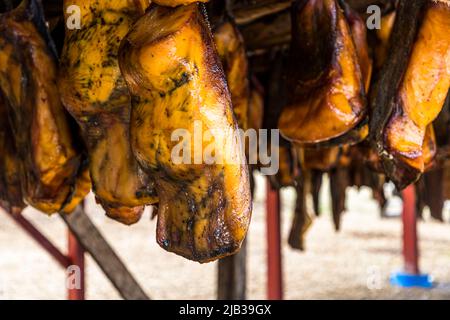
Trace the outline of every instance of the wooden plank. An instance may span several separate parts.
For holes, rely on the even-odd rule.
[[[291,39],[291,19],[290,10],[282,12],[275,16],[269,18],[271,19],[263,19],[249,25],[242,27],[241,31],[244,37],[247,50],[254,51],[260,49],[266,49],[277,46],[288,44]]]
[[[99,231],[80,206],[72,214],[68,215],[60,214],[63,220],[84,248],[92,257],[123,298],[127,300],[146,300],[150,299],[146,294],[121,260],[103,237]]]
[[[292,0],[268,0],[264,1],[261,1],[254,3],[247,4],[247,7],[237,3],[231,5],[234,18],[237,24],[247,24],[264,17],[270,15],[276,14],[282,11],[287,9],[291,6]]]
[[[247,241],[245,241],[239,253],[235,255],[219,260],[218,265],[218,273],[217,296],[219,300],[246,300],[246,273]]]

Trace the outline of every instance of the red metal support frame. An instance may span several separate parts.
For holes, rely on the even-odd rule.
[[[80,289],[68,289],[68,300],[84,300],[85,296],[85,273],[84,250],[74,235],[69,230],[68,243],[68,256],[64,255],[55,245],[21,214],[14,214],[7,212],[8,215],[32,238],[47,252],[57,261],[60,266],[66,270],[72,265],[76,265],[79,267],[80,275]]]
[[[404,267],[404,271],[409,274],[414,275],[420,274],[419,263],[419,253],[417,231],[416,211],[415,186],[411,185],[402,191],[403,201],[403,211],[402,215],[403,229],[403,253],[405,266]]]
[[[404,267],[402,271],[391,274],[391,284],[402,287],[418,287],[430,289],[434,286],[432,277],[427,274],[421,274],[419,266],[419,256],[418,237],[416,213],[416,200],[415,185],[411,185],[402,191],[403,205],[402,219],[403,231],[403,249]]]
[[[267,178],[266,195],[266,209],[267,231],[267,300],[283,300],[282,270],[281,236],[280,210],[281,208],[280,201],[280,195],[279,190],[273,189],[269,181]]]
[[[9,216],[31,235],[37,242],[42,247],[66,270],[66,288],[68,291],[68,299],[75,300],[85,299],[85,273],[84,252],[88,253],[102,270],[105,275],[123,298],[129,300],[149,300],[149,297],[129,271],[126,266],[111,247],[84,211],[84,206],[80,204],[72,214],[60,214],[60,217],[70,231],[68,235],[68,256],[62,254],[43,234],[21,215],[16,215],[9,213]]]
[[[7,212],[20,227],[32,238],[46,251],[64,268],[68,268],[71,264],[70,259],[66,256],[60,252],[61,251],[52,244],[37,228],[24,217],[20,214],[14,214]]]
[[[83,248],[73,233],[68,230],[68,257],[70,261],[71,265],[78,266],[80,274],[79,275],[79,288],[68,288],[68,300],[85,300],[85,252]]]

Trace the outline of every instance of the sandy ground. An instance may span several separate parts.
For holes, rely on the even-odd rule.
[[[389,274],[402,267],[401,250],[401,225],[398,218],[379,219],[376,204],[370,199],[370,192],[364,189],[359,192],[355,190],[348,190],[348,212],[344,215],[343,230],[338,234],[334,233],[329,212],[329,200],[324,191],[321,203],[323,215],[315,221],[307,237],[307,251],[303,253],[290,249],[286,241],[290,225],[293,206],[293,190],[286,189],[283,193],[283,254],[285,299],[450,299],[450,225],[427,221],[419,224],[421,259],[421,268],[433,276],[437,284],[433,290],[412,289],[406,290],[393,287],[389,284]],[[157,299],[214,299],[216,288],[216,263],[202,265],[188,261],[160,249],[155,241],[155,221],[151,221],[148,211],[139,224],[128,228],[106,218],[90,197],[87,210],[95,223],[151,297]],[[0,299],[66,299],[65,272],[5,214],[0,211]],[[264,182],[259,178],[253,219],[249,236],[248,297],[252,299],[264,299],[266,288],[266,247],[263,203]],[[119,299],[118,294],[89,256],[87,262],[87,299]],[[59,217],[47,217],[28,208],[24,214],[63,251],[66,246],[66,230]],[[389,211],[394,214],[400,210],[399,201],[392,201]]]

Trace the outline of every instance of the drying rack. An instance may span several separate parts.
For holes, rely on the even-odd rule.
[[[67,254],[64,254],[57,248],[29,221],[22,215],[7,214],[65,269],[73,265],[78,266],[80,273],[80,286],[76,288],[68,288],[67,295],[68,300],[85,300],[85,253],[89,253],[124,299],[134,299],[145,300],[149,298],[135,279],[86,214],[83,205],[77,208],[71,215],[60,215],[68,229],[68,243]],[[266,189],[266,199],[265,206],[266,210],[267,266],[267,300],[283,300],[282,250],[281,245],[281,210],[280,191],[273,188],[267,178]],[[428,275],[420,274],[415,202],[415,186],[411,185],[403,191],[403,255],[405,267],[403,272],[392,275],[391,283],[402,286],[416,286],[429,287],[431,283]],[[218,298],[234,300],[246,298],[246,244],[240,253],[234,256],[223,259],[219,262],[218,283]]]
[[[74,288],[67,288],[67,300],[84,300],[86,283],[85,272],[85,253],[89,253],[123,298],[145,300],[149,298],[121,260],[107,242],[85,212],[84,205],[80,205],[71,215],[60,215],[67,228],[67,254],[63,253],[24,216],[20,214],[7,213],[17,224],[22,229],[42,247],[60,266],[66,270],[71,266],[77,266],[79,273],[79,286]],[[267,218],[267,299],[271,300],[282,299],[281,243],[280,230],[280,202],[279,191],[274,189],[267,182],[266,212]],[[239,254],[219,261],[218,286],[218,299],[246,299],[246,246],[245,244]],[[68,272],[67,277],[74,276]]]
[[[7,213],[11,218],[29,235],[48,253],[52,256],[59,265],[66,270],[71,266],[78,266],[76,270],[80,272],[78,285],[74,286],[68,286],[67,293],[68,300],[85,300],[85,253],[89,253],[94,260],[106,276],[117,290],[121,297],[128,300],[147,300],[149,298],[124,264],[86,214],[84,210],[84,205],[80,205],[71,215],[60,215],[68,230],[68,243],[67,254],[63,253],[29,221],[22,214],[17,214]],[[74,276],[68,272],[67,277]]]

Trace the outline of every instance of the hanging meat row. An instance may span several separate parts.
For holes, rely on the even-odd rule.
[[[341,226],[341,215],[345,210],[345,190],[351,186],[369,186],[382,209],[386,203],[382,186],[391,180],[399,190],[410,184],[441,186],[437,196],[427,192],[417,206],[429,205],[433,212],[442,211],[444,174],[433,174],[434,170],[446,170],[448,154],[447,124],[448,106],[443,108],[450,84],[450,5],[447,0],[383,1],[380,30],[367,30],[366,7],[342,0],[249,1],[137,0],[84,0],[56,1],[24,0],[17,6],[6,0],[0,23],[0,206],[18,213],[28,204],[48,214],[72,212],[91,189],[109,217],[128,225],[138,222],[146,206],[154,206],[157,217],[157,241],[162,248],[192,260],[207,262],[236,253],[245,239],[252,212],[251,180],[253,171],[263,168],[262,164],[245,164],[256,152],[240,139],[236,145],[226,143],[236,129],[280,129],[280,144],[268,140],[268,148],[279,161],[279,172],[269,178],[274,187],[294,186],[298,197],[289,242],[294,248],[304,249],[304,236],[312,222],[312,211],[320,215],[319,194],[325,173],[330,177],[333,218],[337,231]],[[174,163],[172,152],[179,142],[173,140],[172,133],[181,128],[194,132],[198,121],[208,130],[221,132],[208,140],[224,147],[215,151],[215,158],[233,155],[234,163],[196,163],[208,150],[206,144],[190,154],[188,163]],[[80,16],[79,28],[66,22],[74,18],[74,12]],[[312,210],[307,206],[310,194],[313,201]]]

